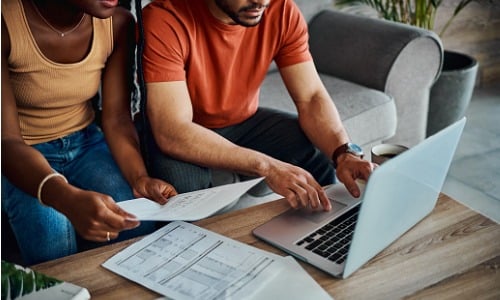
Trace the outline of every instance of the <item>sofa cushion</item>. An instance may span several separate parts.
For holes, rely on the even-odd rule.
[[[390,137],[394,134],[397,122],[396,117],[396,111],[394,99],[385,93],[327,75],[320,74],[321,79],[336,105],[344,125],[353,141],[363,146],[367,146]],[[280,76],[279,72],[274,72],[267,75],[260,91],[260,106],[274,108],[296,113],[296,109],[286,89]]]
[[[294,2],[296,3],[303,15],[306,21],[308,22],[320,11],[327,8],[332,8],[333,4],[331,0],[295,0]]]

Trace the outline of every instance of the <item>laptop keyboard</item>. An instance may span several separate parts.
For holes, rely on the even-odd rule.
[[[325,225],[306,237],[296,243],[296,245],[305,247],[304,248],[339,264],[343,263],[345,261],[358,215],[360,205],[357,206],[338,218]]]

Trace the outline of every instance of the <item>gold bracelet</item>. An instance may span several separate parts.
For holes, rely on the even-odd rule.
[[[40,183],[38,187],[37,196],[37,198],[42,205],[47,206],[42,200],[41,197],[41,195],[43,187],[48,180],[55,177],[62,177],[67,184],[68,182],[65,176],[57,172],[55,172],[46,176]]]

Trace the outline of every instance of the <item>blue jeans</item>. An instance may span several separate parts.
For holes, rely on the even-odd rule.
[[[323,186],[335,182],[335,171],[329,158],[319,151],[309,140],[300,127],[296,115],[268,108],[260,108],[254,115],[240,124],[213,130],[213,131],[240,146],[258,151],[285,162],[301,167],[311,173],[314,178]],[[147,133],[147,157],[151,175],[171,183],[179,193],[202,189],[210,187],[211,179],[211,170],[207,168],[172,158],[162,153],[152,139],[151,134]]]
[[[25,263],[29,265],[73,254],[83,249],[87,249],[106,244],[86,241],[77,235],[70,221],[62,214],[52,208],[40,205],[37,199],[27,194],[13,185],[2,174],[2,212],[6,214],[20,248]],[[86,128],[63,138],[32,146],[44,155],[53,169],[65,176],[71,184],[83,189],[95,191],[109,195],[117,202],[134,198],[131,188],[124,178],[112,157],[103,135],[99,127],[93,124]],[[151,222],[142,222],[140,227],[120,233],[119,238],[112,241],[114,242],[149,233],[155,229],[155,224]]]

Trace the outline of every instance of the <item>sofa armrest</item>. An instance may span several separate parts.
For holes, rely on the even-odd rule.
[[[433,32],[404,24],[350,14],[332,10],[323,10],[309,22],[310,48],[318,72],[328,74],[349,81],[382,91],[390,95],[395,99],[397,114],[397,126],[395,135],[385,142],[402,144],[411,147],[425,138],[428,107],[429,92],[432,85],[439,75],[443,58],[443,48],[439,37]]]

